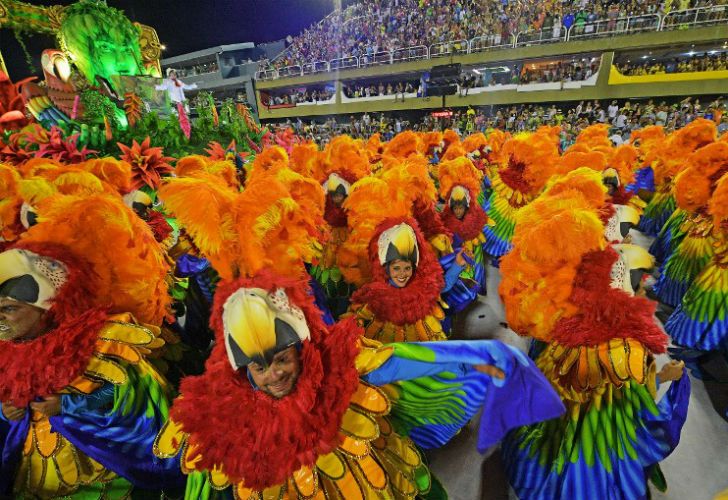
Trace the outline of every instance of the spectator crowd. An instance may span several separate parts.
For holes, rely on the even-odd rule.
[[[320,22],[303,31],[300,35],[290,38],[290,45],[272,64],[275,68],[350,57],[364,57],[365,61],[373,59],[377,53],[415,46],[429,46],[440,43],[486,36],[496,45],[516,34],[545,31],[557,36],[565,29],[572,28],[577,35],[593,31],[597,20],[605,20],[609,31],[618,31],[625,28],[626,17],[658,13],[662,14],[696,7],[728,5],[728,0],[502,0],[368,0],[332,13]]]
[[[335,135],[348,134],[356,138],[366,139],[375,133],[380,133],[384,141],[405,130],[426,131],[452,129],[461,134],[469,134],[480,131],[486,134],[495,129],[516,133],[534,130],[543,125],[560,126],[562,147],[567,147],[572,144],[579,132],[590,125],[600,123],[609,124],[613,142],[620,143],[628,139],[632,131],[650,125],[663,125],[668,132],[682,127],[699,117],[714,120],[720,133],[728,131],[728,101],[724,97],[705,103],[696,98],[689,97],[681,101],[672,103],[664,101],[657,103],[651,99],[644,102],[625,101],[621,102],[582,101],[572,107],[566,108],[561,105],[524,104],[516,106],[469,108],[455,110],[445,116],[435,116],[428,114],[416,120],[408,119],[392,113],[364,114],[357,117],[352,115],[347,119],[332,117],[322,120],[305,121],[301,118],[271,125],[272,128],[293,128],[296,133],[320,144],[325,144]]]
[[[616,65],[621,73],[628,76],[635,76],[678,73],[712,71],[728,70],[728,51],[724,51],[720,53],[710,53],[706,52],[701,55],[696,55],[686,58],[674,58],[664,61],[648,61],[630,62]]]

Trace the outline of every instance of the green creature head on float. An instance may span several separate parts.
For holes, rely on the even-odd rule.
[[[139,75],[144,72],[139,41],[140,32],[121,11],[107,6],[104,2],[92,0],[83,0],[66,8],[63,13],[63,18],[58,34],[60,44],[69,56],[72,62],[91,84],[95,84],[98,76],[108,82],[114,90],[118,92],[111,77],[118,75]]]

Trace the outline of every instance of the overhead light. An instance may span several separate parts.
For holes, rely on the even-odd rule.
[[[646,55],[644,55],[640,57],[643,59],[643,60],[648,58],[648,56]]]
[[[689,54],[687,55],[692,56],[696,53],[695,52],[691,50],[691,51],[687,53]]]
[[[161,46],[160,44],[160,48],[161,50],[165,50],[167,49],[166,45],[162,44]]]

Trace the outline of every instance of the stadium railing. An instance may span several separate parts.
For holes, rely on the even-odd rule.
[[[541,44],[544,43],[553,43],[561,41],[566,41],[568,36],[568,30],[562,26],[558,31],[552,28],[543,29],[535,31],[520,32],[515,36],[514,47],[518,47]]]
[[[414,60],[426,59],[520,47],[531,45],[604,37],[615,35],[640,33],[648,31],[663,31],[728,23],[728,6],[706,6],[697,8],[670,12],[664,15],[652,14],[611,19],[603,19],[578,25],[571,25],[567,30],[563,25],[555,36],[553,28],[520,32],[505,40],[499,35],[486,35],[467,40],[456,40],[434,44],[428,47],[424,46],[405,47],[391,51],[384,51],[358,57],[353,56],[340,58],[329,61],[320,61],[276,69],[259,70],[254,77],[258,80],[268,80],[330,71],[390,64]]]
[[[658,31],[660,26],[661,16],[656,14],[651,15],[633,16],[611,19],[604,19],[578,26],[573,24],[569,29],[566,40],[611,36],[616,34],[637,33],[645,31]]]

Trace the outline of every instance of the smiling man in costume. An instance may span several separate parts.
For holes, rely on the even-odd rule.
[[[149,229],[123,203],[120,197],[106,194],[81,197],[57,195],[38,205],[39,219],[12,248],[0,253],[0,377],[0,450],[4,459],[0,464],[0,494],[15,498],[68,496],[90,498],[124,497],[134,488],[155,490],[180,486],[180,476],[173,463],[153,457],[152,440],[167,416],[166,384],[144,357],[163,345],[157,327],[166,312],[166,267],[163,256]]]
[[[159,194],[167,209],[173,212],[223,279],[217,288],[211,321],[217,340],[203,376],[185,378],[171,412],[171,420],[157,438],[155,452],[162,457],[176,457],[188,477],[186,499],[213,498],[232,493],[238,498],[334,498],[339,499],[413,497],[440,488],[424,464],[418,447],[433,448],[444,444],[483,407],[479,446],[486,449],[520,421],[536,421],[558,415],[563,409],[543,377],[523,354],[498,342],[395,344],[387,346],[366,339],[352,317],[327,328],[308,291],[303,257],[310,253],[324,205],[306,211],[305,190],[290,190],[272,173],[256,176],[242,193],[231,194],[213,181],[170,180]],[[209,209],[204,216],[188,209],[207,200]],[[210,217],[221,224],[209,225]]]

